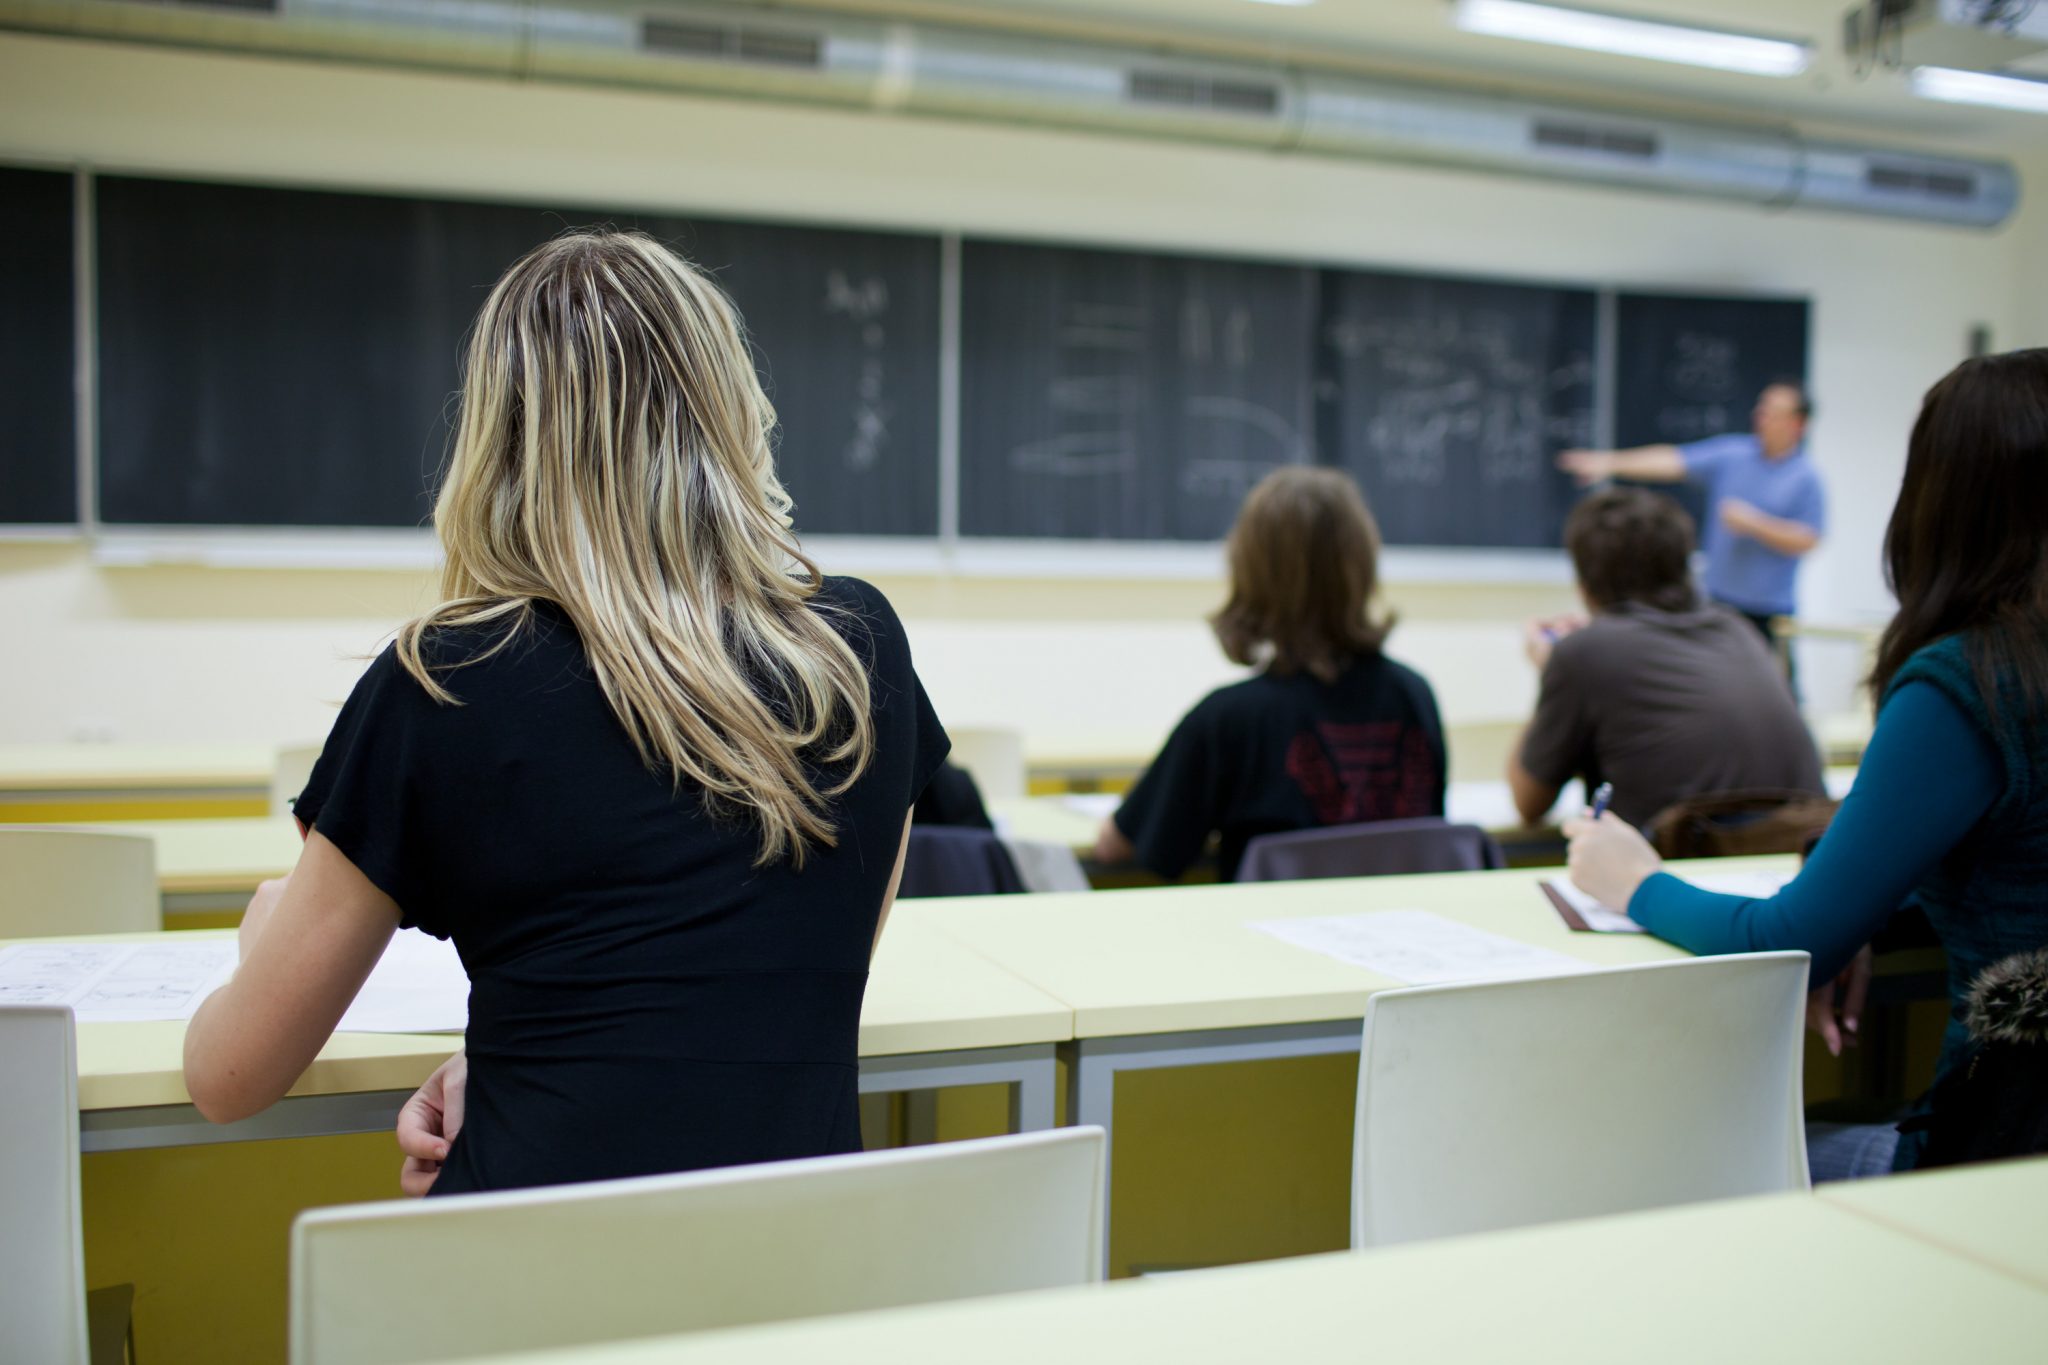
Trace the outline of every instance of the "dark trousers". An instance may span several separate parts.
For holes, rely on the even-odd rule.
[[[1785,642],[1783,650],[1773,628],[1774,615],[1754,613],[1733,604],[1723,603],[1753,625],[1759,631],[1774,657],[1780,659],[1790,687],[1796,700],[1799,695],[1797,683],[1795,656],[1790,641]]]

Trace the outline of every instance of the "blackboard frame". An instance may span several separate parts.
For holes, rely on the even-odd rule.
[[[808,535],[805,544],[829,562],[881,572],[1090,577],[1105,573],[1160,578],[1213,577],[1219,562],[1213,542],[1049,539],[1016,540],[960,534],[958,519],[958,353],[950,380],[942,341],[938,420],[940,433],[937,534],[904,536]],[[942,262],[940,331],[958,338],[959,261],[963,240],[1115,251],[1147,251],[1250,264],[1424,275],[1461,282],[1591,290],[1599,297],[1602,387],[1597,406],[1601,421],[1612,421],[1612,314],[1622,293],[1659,293],[1812,304],[1794,294],[1706,288],[1694,283],[1613,285],[1566,277],[1475,271],[1440,272],[1409,263],[1341,261],[1319,253],[1240,250],[1208,244],[1138,244],[1083,234],[958,234],[896,220],[739,216],[728,210],[670,204],[631,211],[647,216],[936,236]],[[168,561],[253,566],[411,567],[433,561],[430,532],[400,533],[374,529],[210,525],[177,527],[139,523],[98,524],[86,509],[77,524],[32,529],[32,534],[88,535],[103,563],[136,564]],[[1454,548],[1390,545],[1387,550],[1387,581],[1470,582],[1569,582],[1569,572],[1560,549]],[[409,188],[319,183],[279,187],[404,196]],[[539,207],[544,202],[529,194],[470,195],[481,202]],[[177,178],[223,184],[279,183],[187,174]],[[72,170],[90,182],[95,172],[73,166]],[[81,276],[77,287],[89,290],[93,281]]]

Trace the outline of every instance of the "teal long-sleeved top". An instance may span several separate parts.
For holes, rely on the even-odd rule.
[[[1821,843],[1795,880],[1768,900],[1707,892],[1661,871],[1645,881],[1629,902],[1628,914],[1653,934],[1699,955],[1804,948],[1813,958],[1811,980],[1815,985],[1833,978],[1989,811],[2004,786],[2004,763],[1988,737],[1943,690],[1925,681],[1902,686],[1886,701],[1854,785]]]

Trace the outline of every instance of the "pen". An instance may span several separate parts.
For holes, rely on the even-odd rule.
[[[1611,782],[1604,782],[1594,791],[1591,818],[1596,823],[1605,814],[1613,794],[1613,787]]]

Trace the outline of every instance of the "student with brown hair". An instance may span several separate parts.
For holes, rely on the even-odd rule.
[[[1729,608],[1701,603],[1692,581],[1693,520],[1676,502],[1646,489],[1610,488],[1588,495],[1569,516],[1564,537],[1590,618],[1564,618],[1530,624],[1524,647],[1543,677],[1536,711],[1507,767],[1509,783],[1521,818],[1533,825],[1549,811],[1565,783],[1577,776],[1590,788],[1611,782],[1616,815],[1638,827],[1683,798],[1714,792],[1769,790],[1824,794],[1820,762],[1781,672],[1755,631]]]
[[[1210,622],[1227,657],[1258,670],[1251,679],[1213,691],[1178,724],[1160,754],[1099,834],[1095,857],[1107,863],[1136,861],[1163,877],[1178,877],[1199,857],[1212,834],[1220,835],[1219,875],[1232,880],[1247,842],[1260,835],[1313,827],[1443,815],[1446,777],[1445,746],[1436,702],[1427,681],[1381,652],[1392,622],[1373,615],[1380,543],[1377,528],[1355,484],[1336,471],[1290,465],[1267,476],[1250,492],[1229,539],[1230,596]]]
[[[1885,541],[1886,567],[1900,607],[1881,641],[1871,683],[1880,709],[1854,788],[1797,878],[1774,897],[1753,899],[1704,891],[1664,871],[1657,856],[1627,823],[1613,816],[1569,825],[1571,878],[1584,891],[1627,912],[1652,933],[1699,954],[1803,948],[1813,955],[1813,982],[1832,982],[1908,896],[1922,907],[1948,955],[1952,1018],[1937,1066],[1937,1084],[1966,1063],[1970,1040],[1962,1015],[1972,981],[1998,960],[2048,944],[2048,676],[2048,348],[1967,360],[1929,390],[1910,438],[1904,480]],[[1918,1149],[1888,1133],[1868,1144],[1852,1129],[1844,1143],[1809,1144],[1815,1178],[1914,1165]],[[1823,1032],[1854,1029],[1858,982],[1846,972],[1841,1017],[1816,1019]],[[1836,1146],[1851,1147],[1846,1161],[1835,1161]],[[1834,1015],[1832,988],[1821,1002]]]

